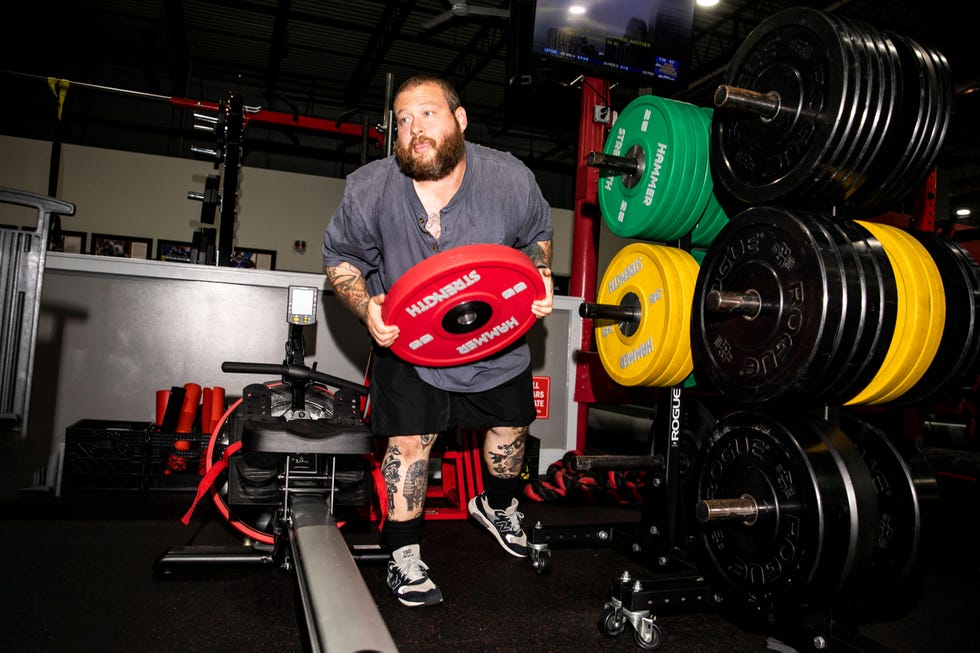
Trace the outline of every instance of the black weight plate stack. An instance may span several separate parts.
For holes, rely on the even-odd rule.
[[[829,156],[840,144],[843,135],[850,127],[844,113],[855,105],[851,87],[855,84],[844,47],[835,25],[824,13],[806,8],[793,8],[774,14],[751,32],[735,54],[726,74],[727,85],[764,93],[779,93],[781,109],[773,119],[721,110],[715,110],[712,126],[712,169],[720,183],[735,197],[748,204],[765,204],[783,200],[795,191],[806,189],[822,177]]]
[[[844,113],[844,130],[834,149],[822,163],[823,171],[810,188],[802,188],[795,196],[795,204],[809,206],[825,206],[840,205],[849,194],[849,186],[856,175],[853,167],[863,146],[868,143],[867,137],[880,106],[881,81],[879,70],[870,59],[857,31],[835,15],[827,14],[826,18],[834,25],[840,38],[850,76],[851,84],[844,97],[850,102]]]
[[[868,170],[868,183],[851,199],[854,206],[866,212],[893,207],[911,193],[923,180],[934,166],[947,132],[951,118],[953,97],[951,75],[948,63],[941,53],[901,35],[888,34],[885,38],[893,50],[898,64],[902,89],[901,100],[896,120],[885,136],[886,143],[881,155]]]
[[[978,321],[978,302],[980,298],[980,266],[966,250],[953,241],[932,233],[911,231],[912,235],[924,246],[936,264],[942,277],[946,301],[946,316],[944,329],[939,347],[931,363],[919,381],[899,398],[897,403],[908,404],[927,401],[941,395],[955,384],[974,376],[980,345],[980,325]]]
[[[817,354],[809,370],[800,377],[795,394],[810,399],[828,391],[831,379],[850,359],[857,337],[864,329],[866,320],[874,317],[874,313],[867,311],[868,294],[876,289],[866,288],[866,273],[863,262],[851,246],[849,241],[831,218],[817,214],[795,211],[794,215],[806,222],[810,229],[822,231],[828,241],[834,244],[833,253],[836,258],[836,274],[832,278],[835,283],[829,286],[826,301],[828,308],[828,317],[824,340],[817,348]]]
[[[876,327],[877,314],[876,307],[880,298],[880,289],[872,284],[874,271],[869,266],[869,262],[863,259],[856,248],[852,247],[850,238],[840,226],[831,218],[815,214],[798,214],[814,228],[823,229],[829,240],[834,243],[839,257],[844,285],[842,289],[841,313],[838,322],[840,327],[831,332],[835,338],[833,347],[827,349],[828,354],[823,367],[816,368],[811,382],[800,393],[809,399],[818,398],[833,391],[838,381],[839,373],[850,365],[855,356],[860,355],[860,348]]]
[[[841,206],[866,182],[868,167],[880,148],[894,109],[894,96],[897,86],[894,64],[882,55],[881,40],[875,30],[859,22],[838,19],[839,29],[843,37],[852,43],[861,65],[860,69],[866,77],[867,94],[860,101],[865,112],[860,128],[847,143],[847,149],[837,164],[834,193],[829,197],[834,205]]]
[[[896,182],[891,196],[885,206],[894,205],[912,192],[923,180],[934,166],[951,120],[953,96],[951,74],[945,57],[935,50],[906,38],[910,48],[916,53],[917,60],[924,69],[925,94],[929,100],[929,119],[925,127],[922,141],[911,165],[908,166],[902,179]]]
[[[726,74],[726,85],[758,94],[779,96],[779,109],[774,117],[761,117],[744,109],[727,109],[728,101],[713,114],[711,167],[719,183],[736,198],[747,204],[775,204],[811,210],[846,206],[867,216],[892,208],[918,186],[934,166],[949,127],[952,105],[952,84],[948,63],[941,53],[900,35],[883,33],[866,24],[813,9],[798,7],[776,13],[751,32],[734,56]]]
[[[815,606],[831,604],[866,575],[873,550],[873,536],[879,518],[871,477],[857,450],[845,434],[824,421],[813,422],[784,415],[738,412],[718,420],[706,443],[699,478],[699,502],[752,497],[758,510],[752,521],[710,520],[703,525],[703,548],[721,581],[734,589],[735,603],[750,615],[772,621],[792,616],[802,605]]]
[[[885,135],[886,144],[881,157],[869,171],[870,180],[861,196],[853,199],[859,208],[881,207],[886,205],[898,182],[907,173],[907,169],[913,164],[916,152],[920,149],[930,110],[930,103],[926,93],[925,71],[905,38],[898,35],[890,35],[889,39],[897,57],[902,94],[896,120]]]
[[[896,607],[897,602],[914,601],[936,542],[933,534],[940,511],[941,498],[935,475],[925,456],[909,438],[902,435],[890,437],[873,425],[852,415],[844,414],[841,418],[841,427],[857,448],[871,476],[879,517],[873,538],[874,542],[867,579],[858,598],[875,612]]]
[[[833,371],[826,377],[823,389],[814,391],[813,399],[820,400],[831,405],[840,405],[856,395],[872,381],[884,361],[890,346],[895,327],[898,307],[898,291],[893,269],[882,245],[867,229],[852,221],[839,221],[834,225],[844,238],[838,245],[849,248],[861,261],[865,280],[863,288],[866,293],[863,303],[863,316],[860,326],[853,331],[848,331],[851,348],[840,367]]]
[[[802,394],[814,383],[842,340],[841,330],[847,285],[836,245],[825,232],[789,210],[771,207],[754,207],[742,212],[722,229],[705,256],[695,287],[691,342],[696,368],[719,392],[737,400],[752,402]],[[708,298],[729,295],[736,297],[753,295],[761,299],[761,308],[755,316],[713,309]]]

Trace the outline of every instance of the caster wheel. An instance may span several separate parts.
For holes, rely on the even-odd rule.
[[[653,624],[649,639],[644,638],[639,631],[634,631],[634,641],[639,647],[645,650],[654,650],[659,649],[662,645],[664,640],[662,630],[659,625]]]
[[[614,637],[622,634],[627,624],[627,620],[620,610],[610,607],[603,608],[603,610],[597,624],[599,632],[609,637]]]
[[[551,556],[549,551],[532,551],[531,555],[533,570],[539,575],[546,575],[550,573],[552,565]]]

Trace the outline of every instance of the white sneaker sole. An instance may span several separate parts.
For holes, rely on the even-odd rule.
[[[424,601],[414,601],[408,600],[396,595],[397,600],[403,605],[410,607],[423,607],[440,604],[444,599],[440,596],[438,600],[430,602]]]

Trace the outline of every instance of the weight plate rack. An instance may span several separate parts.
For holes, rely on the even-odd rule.
[[[647,95],[630,102],[614,124],[602,153],[590,154],[587,164],[600,168],[599,203],[605,225],[617,236],[654,242],[629,244],[614,256],[601,280],[596,304],[582,304],[580,315],[595,319],[596,350],[609,377],[619,385],[659,387],[650,456],[638,457],[651,475],[640,528],[628,538],[657,571],[653,579],[617,578],[597,626],[612,637],[631,625],[641,648],[658,648],[664,639],[653,613],[687,601],[691,607],[727,607],[765,623],[786,643],[808,651],[818,640],[851,646],[863,641],[852,617],[907,597],[924,575],[939,498],[935,477],[923,454],[906,435],[889,436],[869,420],[862,406],[918,404],[980,374],[980,336],[976,322],[980,297],[980,265],[954,240],[879,223],[873,218],[903,202],[933,168],[949,127],[953,91],[948,63],[941,53],[906,37],[815,9],[793,8],[775,14],[752,31],[733,58],[710,110]],[[693,449],[680,436],[673,416],[686,416],[684,387],[714,398],[721,416]],[[691,312],[688,322],[676,312],[682,303]],[[674,332],[689,326],[689,340]]]

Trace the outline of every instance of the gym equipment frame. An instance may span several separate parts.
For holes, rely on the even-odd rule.
[[[172,547],[155,562],[155,571],[165,574],[197,565],[241,565],[277,566],[287,571],[295,570],[312,651],[398,650],[355,563],[387,559],[380,547],[370,547],[366,553],[352,552],[334,520],[335,495],[338,489],[338,458],[359,460],[373,452],[373,436],[362,418],[361,406],[367,390],[364,386],[320,372],[304,363],[303,328],[315,322],[317,288],[291,287],[287,322],[291,325],[283,364],[226,362],[221,365],[224,372],[279,375],[283,381],[248,385],[243,391],[242,401],[230,407],[215,429],[208,450],[209,469],[199,488],[196,501],[209,494],[234,527],[247,535],[251,544],[234,547],[194,546]],[[232,500],[225,502],[215,483],[225,471],[228,477],[222,488]],[[219,439],[225,439],[224,452],[219,454]],[[240,507],[242,518],[232,512]]]
[[[59,215],[74,215],[75,205],[54,198],[14,189],[0,188],[0,203],[4,203],[37,208],[38,215],[36,229],[0,228],[0,348],[0,432],[16,432],[21,437],[26,437],[41,290],[50,230]]]

